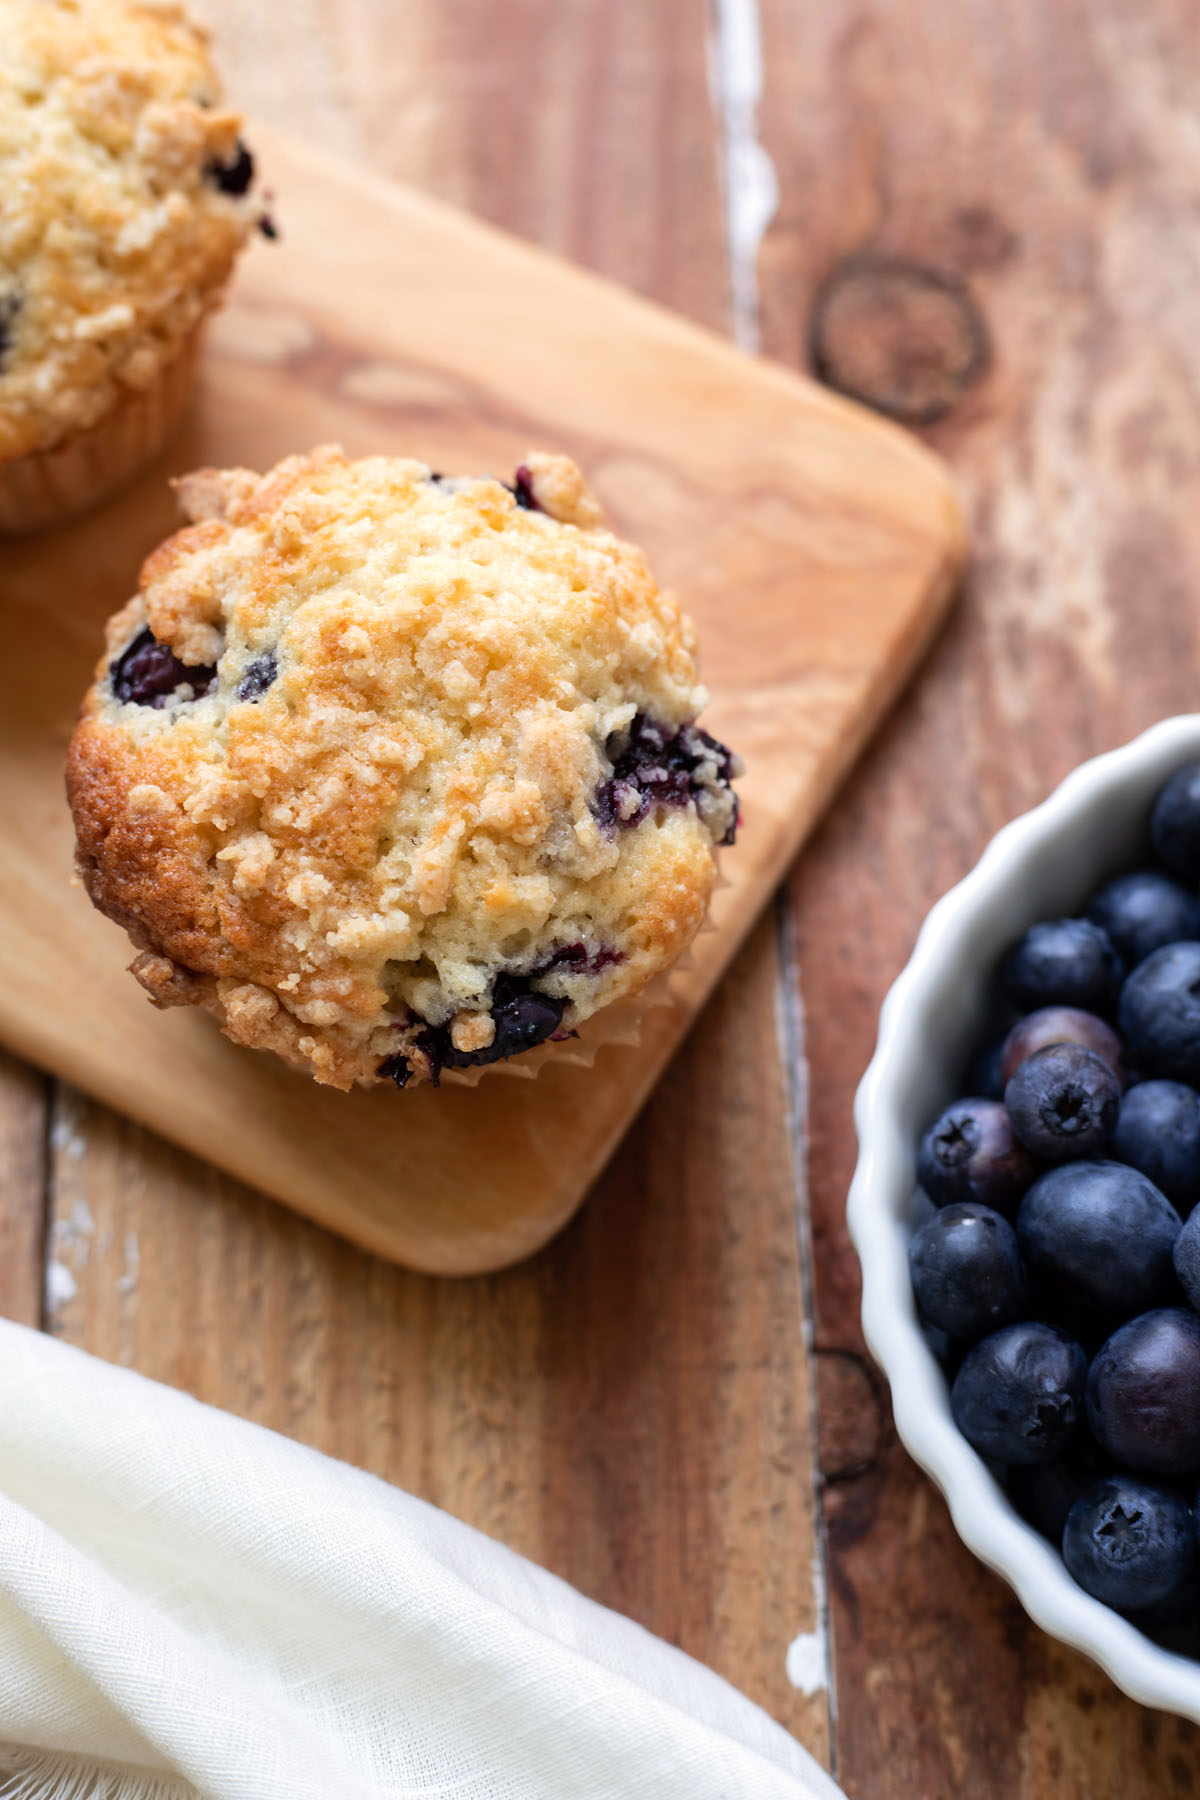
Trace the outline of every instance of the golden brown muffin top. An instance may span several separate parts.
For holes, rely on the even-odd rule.
[[[0,461],[45,449],[97,421],[128,392],[147,389],[218,295],[259,208],[246,192],[252,168],[239,138],[240,116],[225,108],[204,32],[177,6],[144,0],[0,0],[0,328]]]
[[[674,598],[659,590],[640,552],[600,528],[598,507],[566,458],[530,456],[514,492],[492,478],[445,481],[417,462],[320,450],[268,473],[202,471],[180,485],[192,521],[146,562],[140,592],[116,618],[71,750],[70,781],[83,876],[93,899],[151,954],[140,974],[159,1000],[212,1004],[234,1036],[270,1044],[334,1084],[373,1080],[389,1057],[409,1058],[392,1076],[421,1078],[458,1054],[484,1060],[519,1014],[572,1029],[600,1006],[636,991],[673,961],[701,924],[714,876],[713,845],[730,835],[736,815],[728,755],[691,724],[702,705],[690,629]]]

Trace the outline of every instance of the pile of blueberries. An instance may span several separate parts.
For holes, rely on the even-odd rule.
[[[1006,955],[998,976],[1012,1027],[980,1055],[968,1078],[972,1097],[951,1104],[920,1141],[917,1176],[930,1205],[910,1244],[910,1267],[918,1309],[951,1378],[951,1406],[958,1428],[1001,1478],[1021,1514],[1060,1547],[1067,1568],[1083,1589],[1176,1647],[1200,1652],[1200,897],[1200,762],[1177,770],[1153,802],[1149,834],[1157,864],[1117,876],[1092,897],[1082,917],[1036,923]]]

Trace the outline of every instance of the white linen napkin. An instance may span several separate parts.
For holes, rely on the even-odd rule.
[[[839,1790],[790,1736],[712,1672],[460,1522],[373,1477],[15,1324],[0,1321],[0,1795],[7,1800],[334,1800],[777,1800],[838,1800]]]

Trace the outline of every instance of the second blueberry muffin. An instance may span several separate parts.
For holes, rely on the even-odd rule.
[[[599,1008],[638,992],[683,951],[703,921],[714,878],[714,848],[735,835],[734,758],[694,723],[702,704],[690,628],[673,597],[660,592],[640,552],[602,529],[599,508],[566,458],[530,455],[511,488],[492,478],[444,479],[417,462],[377,457],[355,462],[328,448],[266,473],[202,471],[179,484],[188,524],[146,562],[138,595],[109,623],[108,646],[70,748],[68,778],[82,878],[94,903],[127,930],[141,952],[132,970],[158,1005],[203,1004],[236,1042],[272,1050],[327,1084],[436,1081],[442,1070],[488,1064],[572,1032]]]
[[[146,0],[0,0],[0,533],[19,533],[54,525],[100,500],[161,450],[187,399],[203,319],[219,303],[239,250],[255,223],[273,230],[252,190],[253,161],[240,136],[240,117],[225,106],[205,34],[177,5]]]

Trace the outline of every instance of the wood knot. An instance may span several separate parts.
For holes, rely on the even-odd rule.
[[[983,317],[965,286],[951,276],[903,260],[860,254],[842,260],[829,275],[817,296],[811,335],[812,360],[819,377],[832,387],[906,424],[929,424],[943,417],[989,366],[990,344]]]
[[[889,1434],[889,1409],[881,1378],[863,1355],[853,1349],[817,1345],[815,1349],[820,1474],[826,1485],[854,1481],[874,1469]]]

